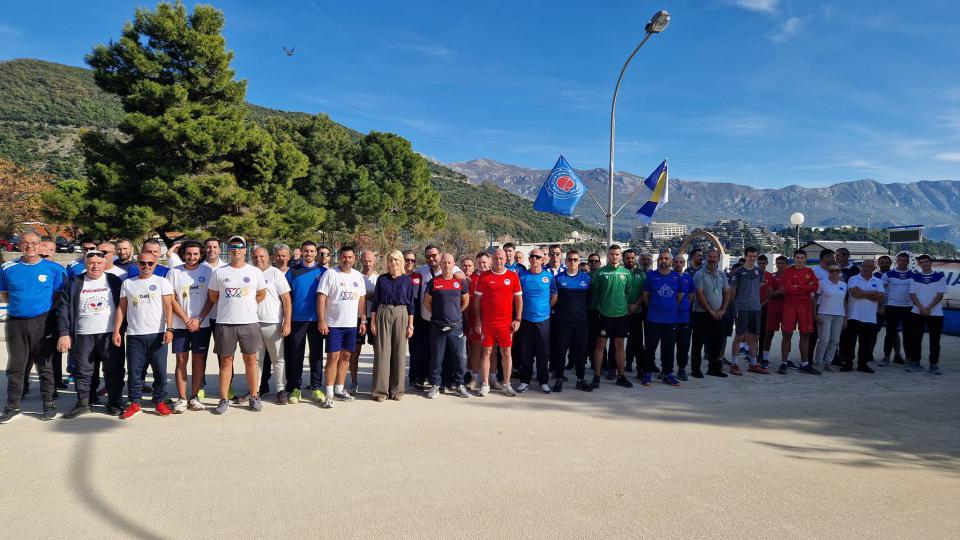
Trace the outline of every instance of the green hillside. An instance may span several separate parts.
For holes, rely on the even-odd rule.
[[[56,179],[83,176],[82,158],[75,146],[81,129],[112,129],[120,123],[123,111],[117,98],[97,88],[90,70],[32,59],[18,59],[0,63],[0,156],[42,172],[51,173]],[[589,227],[578,221],[533,211],[530,201],[493,186],[474,186],[467,183],[465,177],[441,165],[431,163],[432,183],[441,195],[441,206],[450,215],[461,215],[476,228],[529,240],[546,240],[567,237],[573,230],[592,231]],[[307,113],[281,111],[250,104],[250,119],[264,124],[272,117],[300,118],[311,116]],[[350,130],[359,137],[360,133]]]

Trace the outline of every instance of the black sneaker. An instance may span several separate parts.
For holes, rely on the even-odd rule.
[[[69,386],[65,381],[61,380],[61,381],[56,382],[55,387],[58,390],[66,390],[70,387]]]
[[[849,365],[845,364],[838,370],[841,372],[848,372],[853,371],[853,369],[852,365]]]
[[[812,375],[821,375],[821,372],[815,368],[809,363],[798,366],[798,371]]]
[[[563,386],[563,380],[561,379],[556,379],[555,383],[552,389],[552,392],[562,392]]]
[[[598,376],[594,376],[592,380],[591,387],[594,389],[598,389],[600,386],[600,377]]]
[[[875,371],[867,365],[865,364],[864,364],[857,367],[857,371],[871,374],[875,373]]]
[[[695,378],[702,379],[704,378],[704,374],[700,371],[692,371],[691,374],[691,376]]]
[[[47,421],[52,420],[57,416],[56,406],[54,402],[43,403],[43,412],[41,416],[41,420]]]
[[[85,414],[89,414],[91,410],[89,403],[77,402],[73,409],[63,414],[63,418],[69,419],[77,417]]]
[[[777,373],[781,375],[786,375],[787,373],[787,366],[785,363],[781,363],[777,369]]]
[[[682,368],[677,371],[676,378],[681,381],[688,381],[688,378],[685,369]]]
[[[706,374],[707,375],[722,378],[724,378],[728,377],[728,374],[722,371],[718,370],[719,371],[714,371],[708,370]]]
[[[21,408],[5,408],[2,414],[0,414],[0,424],[4,424],[12,422],[14,420],[19,418],[21,414]]]
[[[622,387],[627,388],[632,388],[634,385],[624,376],[618,376],[615,384]]]
[[[122,413],[124,409],[122,405],[118,403],[108,403],[107,408],[107,414],[114,416],[118,416]]]
[[[577,380],[576,387],[578,389],[587,392],[592,392],[593,388],[590,383],[585,380]]]

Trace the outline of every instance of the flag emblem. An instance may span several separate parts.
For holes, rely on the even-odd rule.
[[[586,191],[586,186],[562,155],[558,159],[548,178],[543,183],[534,204],[535,210],[565,215],[572,215],[574,209]]]

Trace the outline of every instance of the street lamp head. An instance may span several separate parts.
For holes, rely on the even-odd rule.
[[[648,33],[660,33],[668,26],[670,19],[670,14],[665,10],[661,10],[656,13],[645,27],[645,31]]]
[[[791,215],[789,219],[791,224],[795,226],[801,226],[805,220],[805,216],[800,212],[796,212]]]

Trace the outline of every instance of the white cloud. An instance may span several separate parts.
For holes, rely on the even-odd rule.
[[[0,24],[0,34],[12,35],[16,36],[21,34],[20,31],[8,25]]]
[[[456,52],[438,43],[430,41],[426,41],[421,43],[412,43],[408,42],[395,44],[394,48],[413,52],[441,59],[446,59],[452,57]]]
[[[752,11],[770,13],[776,12],[779,4],[779,0],[735,0],[735,4],[740,7]]]
[[[954,162],[960,162],[960,152],[946,152],[940,153],[935,155],[934,157],[939,160],[943,161]]]
[[[801,29],[804,23],[804,18],[795,16],[794,17],[790,17],[783,22],[777,30],[768,35],[772,41],[780,43],[785,42],[798,33]]]

